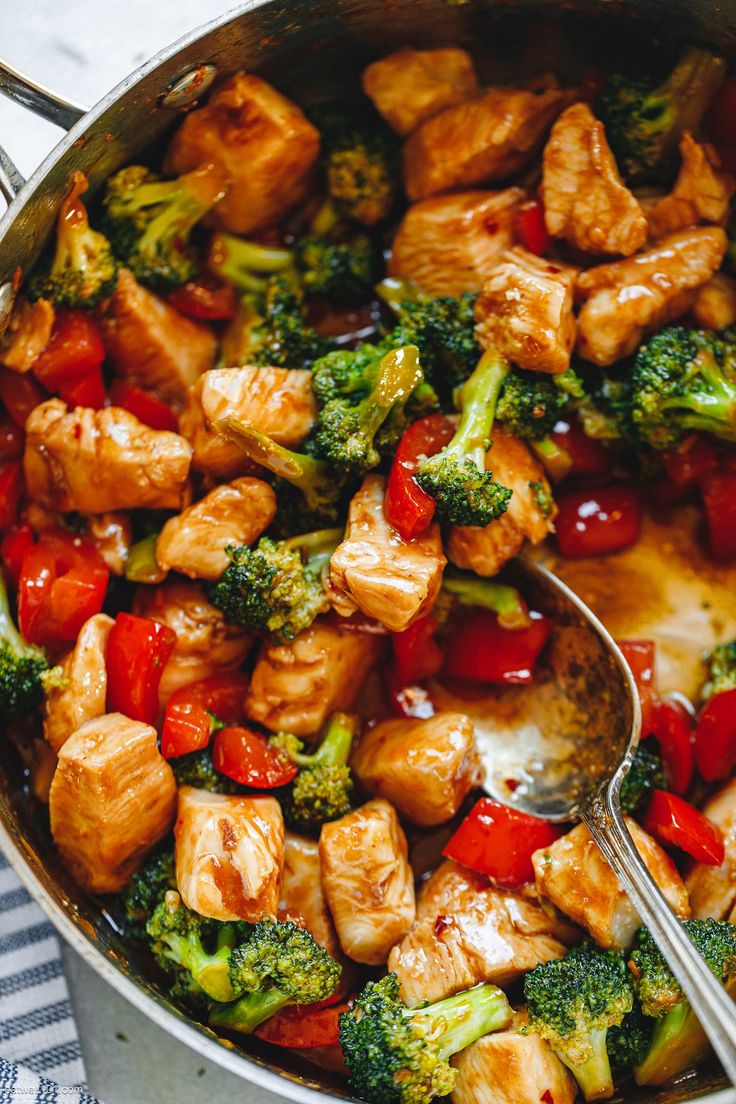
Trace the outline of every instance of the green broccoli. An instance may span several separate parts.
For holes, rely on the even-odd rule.
[[[631,953],[629,965],[633,976],[633,985],[644,1014],[655,1020],[651,1042],[645,1057],[635,1066],[634,1075],[639,1085],[661,1085],[706,1057],[710,1049],[707,1038],[681,988],[648,931],[643,928],[639,931],[635,948]],[[736,996],[736,924],[709,919],[684,921],[683,928],[709,968],[732,996]]]
[[[603,1099],[613,1094],[613,1082],[607,1048],[607,1034],[609,1029],[620,1024],[633,1007],[633,991],[623,955],[611,950],[601,950],[590,942],[569,951],[563,959],[542,963],[525,976],[524,987],[529,1022],[525,1032],[538,1034],[547,1041],[558,1056],[573,1074],[587,1100]]]
[[[317,123],[321,131],[323,160],[325,165],[328,193],[338,213],[370,227],[388,217],[393,207],[397,191],[398,169],[398,143],[393,134],[378,117],[366,112],[356,112],[351,115],[329,109],[318,114]]]
[[[509,371],[509,364],[496,350],[490,349],[485,352],[461,392],[462,409],[458,428],[450,443],[439,452],[421,462],[415,475],[416,483],[436,500],[438,516],[456,525],[484,526],[505,513],[512,491],[493,480],[492,473],[485,468],[486,455],[491,443],[491,434],[496,405],[502,384]]]
[[[715,694],[736,688],[736,640],[717,645],[705,656],[709,671],[709,678],[703,687],[701,696],[703,701],[707,701]]]
[[[496,417],[511,434],[526,440],[540,440],[546,437],[554,428],[570,398],[583,396],[582,383],[572,368],[561,374],[551,375],[514,369],[505,379],[496,408]]]
[[[165,896],[166,892],[176,888],[176,883],[173,851],[165,850],[150,855],[136,872],[122,898],[122,902],[129,934],[141,937],[146,935],[145,925]]]
[[[530,481],[528,485],[533,495],[536,507],[544,518],[549,518],[553,513],[555,509],[555,503],[554,498],[547,484],[539,480],[534,481]]]
[[[236,316],[223,337],[223,354],[228,364],[248,363],[263,366],[296,367],[311,367],[312,363],[336,347],[334,340],[321,336],[307,322],[302,288],[290,274],[280,274],[268,278],[262,291],[245,294]]]
[[[630,391],[628,379],[618,379],[590,369],[593,376],[591,381],[586,380],[585,391],[573,401],[572,405],[587,437],[605,442],[630,442],[632,437]]]
[[[311,233],[299,239],[294,246],[295,259],[306,292],[323,297],[338,305],[351,307],[368,301],[372,298],[373,287],[380,275],[381,267],[381,255],[371,238],[364,234],[355,235],[342,240],[326,235]]]
[[[211,748],[207,747],[184,755],[178,756],[169,760],[178,786],[188,785],[201,790],[232,795],[242,792],[242,788],[226,776],[216,771],[212,762]]]
[[[623,781],[620,794],[621,808],[625,813],[633,815],[640,810],[654,789],[668,790],[668,781],[661,755],[646,743],[642,743],[638,747],[630,769]]]
[[[226,183],[220,169],[211,163],[173,180],[163,180],[144,166],[134,165],[124,168],[108,179],[104,201],[104,226],[116,256],[142,284],[156,291],[165,291],[192,280],[198,273],[197,254],[188,242],[193,228],[225,193]]]
[[[634,1008],[625,1016],[620,1024],[609,1028],[606,1037],[606,1045],[611,1068],[615,1074],[628,1072],[642,1061],[650,1045],[653,1024],[651,1019],[644,1016],[639,1005],[635,1003]]]
[[[269,740],[270,744],[284,752],[300,769],[291,787],[286,810],[287,821],[297,831],[318,833],[323,823],[337,819],[349,812],[353,783],[348,761],[357,725],[357,718],[343,713],[337,713],[331,718],[326,733],[315,753],[303,754],[304,743],[290,733],[278,733]]]
[[[436,612],[444,616],[452,612],[454,605],[478,607],[490,610],[498,615],[499,624],[508,629],[528,627],[530,620],[526,605],[517,589],[493,579],[481,578],[475,575],[449,568],[444,571],[438,607],[435,607]]]
[[[145,928],[154,956],[163,969],[178,976],[182,970],[188,972],[196,983],[215,1001],[232,1001],[236,995],[229,976],[230,957],[240,938],[239,926],[235,924],[224,924],[209,920],[187,908],[176,890],[168,890],[149,918]]]
[[[26,642],[16,627],[11,616],[6,586],[0,573],[0,720],[4,726],[15,720],[20,720],[34,710],[42,701],[46,692],[55,686],[61,685],[61,668],[51,668],[43,650]]]
[[[340,1016],[340,1044],[350,1073],[353,1091],[362,1099],[373,1104],[428,1104],[433,1098],[451,1093],[456,1079],[456,1072],[448,1059],[484,1035],[509,1027],[513,1013],[504,993],[494,985],[484,984],[432,1004],[412,1009],[405,1007],[399,996],[399,984],[395,974],[390,973],[378,981],[369,981],[349,1010]]]
[[[53,253],[42,261],[30,279],[28,287],[30,298],[49,298],[55,305],[73,308],[92,308],[113,291],[117,278],[117,264],[109,242],[104,235],[90,228],[86,209],[81,198],[88,188],[88,181],[82,172],[76,172],[73,176],[71,188],[61,203],[57,224],[56,237]]]
[[[604,123],[608,139],[622,171],[630,182],[666,182],[682,130],[697,130],[700,121],[725,74],[726,66],[724,59],[700,48],[692,47],[685,53],[667,78],[658,85],[648,77],[634,78],[621,74],[610,75],[597,98],[597,115]]]
[[[208,269],[223,281],[230,283],[243,292],[262,293],[266,291],[269,279],[277,274],[289,274],[294,268],[294,252],[288,248],[267,246],[223,232],[217,232],[211,238],[207,264]]]

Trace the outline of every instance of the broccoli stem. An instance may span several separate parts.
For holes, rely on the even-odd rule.
[[[315,575],[319,574],[343,539],[345,529],[337,527],[317,531],[289,538],[282,542],[283,548],[298,550],[305,554],[308,566]]]
[[[474,988],[432,1004],[426,1009],[407,1009],[403,1014],[422,1026],[428,1021],[431,1025],[430,1036],[436,1039],[440,1058],[446,1059],[464,1049],[484,1035],[507,1027],[513,1018],[513,1012],[504,993],[496,986],[482,983]]]
[[[217,949],[214,954],[209,954],[204,950],[198,932],[192,932],[185,935],[168,934],[163,940],[171,950],[173,958],[190,972],[196,983],[213,999],[221,1002],[232,1001],[235,995],[229,977],[229,959],[236,942],[235,929],[230,925],[223,925],[218,932]]]
[[[161,582],[165,574],[159,566],[155,556],[156,545],[159,533],[151,533],[135,543],[130,547],[125,564],[125,577],[128,581],[153,584]]]
[[[408,345],[388,352],[380,361],[374,386],[368,396],[358,405],[361,413],[359,419],[367,435],[372,439],[395,406],[403,407],[414,390],[424,380],[419,361],[419,351],[416,346]]]
[[[212,1027],[223,1028],[245,1034],[250,1034],[261,1024],[290,1003],[290,999],[278,989],[271,989],[261,993],[249,993],[232,1003],[216,1005],[210,1011],[209,1022]]]
[[[480,607],[490,610],[498,615],[499,624],[508,629],[515,629],[527,627],[530,621],[527,609],[517,589],[494,581],[453,572],[445,572],[441,588],[454,597],[462,605]]]
[[[568,452],[562,448],[550,437],[546,437],[540,440],[527,442],[531,448],[542,462],[549,477],[556,483],[561,481],[569,472],[572,466],[572,460]]]
[[[262,291],[266,285],[266,276],[285,271],[293,266],[293,254],[291,250],[264,246],[223,232],[214,235],[210,249],[209,266],[220,277],[234,284],[243,291]]]
[[[15,652],[21,655],[41,655],[40,650],[26,641],[21,635],[14,622],[11,614],[7,588],[0,572],[0,643],[5,643]]]
[[[331,199],[327,198],[321,205],[313,217],[310,221],[310,230],[313,234],[322,235],[328,235],[334,230],[339,221],[339,216]]]
[[[586,1101],[606,1099],[613,1095],[614,1089],[613,1079],[606,1045],[607,1029],[590,1031],[589,1040],[593,1048],[593,1056],[582,1064],[575,1064],[562,1051],[554,1051],[564,1064],[571,1070],[583,1093]]]
[[[420,302],[428,297],[421,290],[421,286],[411,279],[392,277],[386,277],[375,286],[375,291],[378,296],[394,313],[398,314],[404,302]]]
[[[276,475],[288,481],[302,491],[310,509],[318,510],[334,497],[334,480],[326,463],[307,455],[288,450],[257,430],[252,426],[231,416],[227,416],[216,423],[217,430],[240,447],[247,456]]]
[[[661,1085],[689,1067],[703,1060],[710,1051],[710,1044],[687,999],[683,1001],[663,1017],[656,1021],[649,1049],[644,1059],[634,1070],[635,1081],[640,1085]]]
[[[306,754],[294,751],[289,752],[290,758],[300,767],[313,768],[318,766],[333,765],[341,765],[347,763],[350,753],[357,726],[356,717],[342,713],[335,713],[331,719],[327,731],[316,752],[312,754]]]
[[[470,457],[481,472],[485,469],[485,454],[489,447],[496,406],[502,385],[511,368],[508,362],[495,348],[484,351],[476,368],[462,388],[462,408],[457,430],[449,445],[443,451],[444,456],[455,455],[462,462],[465,457]]]

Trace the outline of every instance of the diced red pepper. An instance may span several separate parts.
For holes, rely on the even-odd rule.
[[[208,321],[228,320],[234,318],[238,305],[237,297],[234,286],[227,284],[211,284],[200,281],[190,281],[170,292],[167,296],[169,303],[176,309],[192,318]]]
[[[447,445],[454,435],[455,427],[443,414],[436,414],[418,420],[410,425],[404,433],[396,451],[388,479],[385,501],[385,511],[387,519],[405,541],[413,539],[427,529],[433,519],[436,503],[415,481],[414,476],[421,458],[434,455]]]
[[[604,445],[598,440],[587,436],[579,422],[573,418],[559,419],[549,436],[556,446],[569,456],[570,465],[566,474],[579,475],[605,475],[611,470],[611,458]]]
[[[534,874],[531,857],[535,851],[549,846],[560,836],[560,831],[550,823],[528,815],[487,798],[481,798],[462,822],[443,850],[443,855],[479,873],[486,875],[496,884],[505,888],[514,889],[534,881]]]
[[[101,610],[108,585],[109,571],[98,551],[84,540],[61,530],[48,529],[42,533],[37,544],[28,547],[23,557],[19,579],[18,612],[20,631],[29,642],[45,646],[56,647],[75,640],[84,623]]]
[[[298,768],[286,755],[270,747],[265,738],[249,729],[241,726],[229,726],[218,731],[214,739],[212,755],[213,764],[216,770],[242,785],[258,789],[272,789],[286,785],[296,777]]]
[[[438,673],[442,667],[443,654],[436,638],[437,620],[430,615],[417,621],[404,631],[391,634],[398,682],[403,685],[419,682]]]
[[[328,1007],[315,1009],[310,1006],[289,1005],[271,1017],[255,1029],[254,1034],[264,1041],[275,1045],[292,1049],[311,1049],[339,1045],[339,1022],[341,1014],[349,1010],[349,1003],[343,1003]]]
[[[7,530],[16,522],[20,503],[24,488],[23,465],[19,459],[0,464],[0,532]]]
[[[11,527],[4,535],[0,544],[0,556],[6,571],[13,585],[17,586],[20,580],[23,558],[27,550],[35,544],[31,527],[25,523]]]
[[[172,758],[208,747],[215,724],[214,718],[227,724],[237,722],[242,717],[245,688],[245,677],[239,673],[224,673],[210,677],[182,687],[173,693],[167,703],[161,735],[161,750],[165,758]]]
[[[62,400],[73,406],[87,406],[98,410],[105,404],[106,398],[101,368],[105,358],[105,352],[99,325],[86,311],[62,308],[57,311],[53,332],[48,345],[35,361],[33,367],[34,376],[50,391],[59,393]]]
[[[645,640],[618,640],[617,643],[630,669],[636,683],[639,694],[642,718],[642,736],[646,737],[654,731],[656,720],[655,712],[656,700],[655,665],[655,645],[653,641]]]
[[[508,629],[500,626],[497,613],[483,609],[473,609],[458,618],[452,629],[446,646],[443,673],[448,676],[504,684],[523,684],[531,682],[536,661],[551,632],[552,623],[539,613],[529,612],[530,623],[526,628]]]
[[[127,381],[117,378],[113,383],[111,389],[111,404],[125,409],[136,417],[144,424],[155,430],[176,432],[178,427],[177,419],[172,409],[159,398]]]
[[[38,385],[29,373],[22,374],[0,366],[0,398],[13,422],[20,428],[24,428],[29,415],[47,396],[46,392]]]
[[[670,788],[677,794],[685,794],[690,784],[695,764],[695,744],[692,719],[690,714],[681,701],[671,696],[662,699],[656,704],[654,716],[654,733],[659,745]]]
[[[557,496],[558,514],[555,525],[559,550],[562,556],[569,559],[608,554],[620,551],[633,545],[638,540],[641,518],[640,497],[633,487],[623,484],[611,484],[605,487],[565,492]]]
[[[652,794],[643,825],[644,829],[662,843],[677,847],[699,862],[716,866],[720,866],[724,858],[724,842],[720,829],[700,811],[676,794],[655,789]]]
[[[21,428],[9,419],[0,419],[0,462],[21,459],[24,449],[24,434]]]
[[[676,448],[661,451],[659,456],[667,475],[678,490],[685,491],[693,489],[711,471],[717,467],[718,461],[716,453],[711,443],[703,436],[694,434],[684,439]]]
[[[395,671],[386,671],[385,676],[385,685],[392,712],[397,716],[427,719],[435,715],[434,705],[428,691],[423,687],[415,684],[402,686],[396,679]]]
[[[538,199],[522,203],[517,209],[515,215],[515,230],[517,238],[527,250],[537,255],[542,256],[548,252],[551,246],[551,239],[546,226],[544,208],[542,201]]]
[[[107,702],[109,711],[122,713],[131,719],[154,725],[159,713],[158,691],[163,671],[176,643],[176,633],[168,626],[153,620],[122,612],[117,616],[109,637],[106,660],[108,680]]]
[[[736,689],[731,689],[713,695],[703,708],[698,719],[695,738],[695,756],[698,769],[702,777],[708,782],[712,782],[727,778],[736,764]]]
[[[736,472],[725,468],[707,474],[702,482],[702,490],[706,515],[711,554],[717,559],[731,559],[736,557]]]

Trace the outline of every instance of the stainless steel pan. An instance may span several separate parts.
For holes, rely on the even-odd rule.
[[[0,328],[12,304],[14,274],[29,269],[51,230],[59,200],[74,169],[84,170],[94,191],[111,172],[168,134],[181,113],[218,78],[244,68],[256,71],[301,102],[327,97],[352,84],[365,61],[400,45],[467,44],[491,75],[565,67],[572,74],[615,53],[627,58],[637,50],[646,57],[651,36],[673,42],[710,44],[736,61],[736,0],[577,0],[395,0],[290,0],[286,3],[252,1],[194,32],[137,69],[88,112],[0,65],[0,89],[69,132],[26,183],[0,147],[0,190],[11,203],[0,223]],[[102,904],[84,896],[68,875],[51,845],[45,813],[28,792],[24,770],[8,741],[0,741],[0,844],[23,881],[65,939],[114,987],[148,1017],[201,1054],[249,1081],[301,1103],[352,1099],[339,1079],[254,1042],[241,1052],[182,1015],[149,980],[147,967],[121,940]],[[712,1070],[687,1079],[666,1093],[644,1094],[631,1089],[624,1098],[637,1104],[701,1099],[713,1104],[735,1104],[736,1096]]]

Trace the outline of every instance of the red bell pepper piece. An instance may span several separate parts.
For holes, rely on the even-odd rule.
[[[566,474],[579,475],[605,475],[611,470],[611,458],[604,445],[598,440],[587,436],[579,422],[573,418],[559,419],[549,436],[551,440],[561,452],[565,453],[569,459],[569,465]]]
[[[272,789],[286,785],[296,777],[298,768],[286,755],[270,747],[265,738],[249,729],[241,726],[229,726],[217,732],[213,743],[212,760],[216,770],[242,785],[258,789]]]
[[[443,673],[449,676],[494,683],[523,684],[531,682],[536,661],[551,632],[551,622],[539,613],[529,612],[530,624],[525,628],[507,629],[500,626],[497,613],[483,609],[474,609],[458,618],[452,629],[446,647]]]
[[[454,435],[455,427],[443,414],[436,414],[418,420],[410,425],[404,433],[396,451],[388,479],[385,500],[385,511],[387,519],[405,541],[413,539],[422,533],[430,524],[434,515],[436,505],[435,500],[422,489],[413,478],[421,458],[434,455],[447,445]]]
[[[687,801],[675,794],[656,789],[652,794],[643,825],[644,829],[662,843],[678,847],[697,861],[718,867],[724,861],[724,844],[721,829]]]
[[[736,471],[725,468],[707,474],[702,481],[702,491],[706,514],[710,548],[712,556],[717,559],[730,559],[736,557]]]
[[[528,815],[484,797],[480,799],[462,822],[443,850],[443,855],[479,873],[486,875],[496,884],[505,888],[514,889],[534,881],[534,874],[531,857],[535,851],[549,846],[560,836],[560,831],[548,822]]]
[[[515,233],[522,245],[529,251],[537,255],[542,256],[548,252],[551,246],[551,239],[546,226],[544,208],[542,201],[538,199],[523,203],[517,208],[515,216]]]
[[[26,551],[34,545],[34,537],[30,526],[26,524],[19,524],[11,527],[4,535],[0,544],[0,556],[6,571],[12,583],[17,586],[20,579],[23,559]]]
[[[155,430],[176,432],[178,428],[177,419],[172,409],[165,403],[154,395],[123,379],[116,379],[113,383],[111,389],[111,404],[125,409],[136,417],[144,424]]]
[[[556,521],[557,543],[562,556],[569,559],[608,554],[620,551],[633,545],[639,537],[641,514],[639,496],[634,488],[624,484],[611,484],[605,487],[566,492],[556,497],[559,511]]]
[[[396,674],[398,683],[403,686],[421,681],[438,673],[442,667],[443,653],[436,639],[437,620],[430,615],[417,621],[404,631],[391,634],[394,654]]]
[[[28,373],[22,374],[0,366],[0,398],[13,422],[20,428],[24,428],[28,417],[34,408],[45,400],[47,395]]]
[[[57,392],[64,401],[71,405],[87,406],[97,410],[104,406],[106,398],[101,368],[106,355],[99,326],[89,314],[81,310],[60,308],[57,312],[52,336],[47,346],[33,364],[33,374],[49,391]]]
[[[85,541],[64,531],[50,529],[42,533],[37,544],[28,547],[22,559],[19,583],[18,604],[19,627],[23,635],[30,643],[53,647],[73,641],[86,621],[101,610],[108,585],[109,571],[98,551]]]
[[[227,284],[211,284],[200,281],[190,281],[175,289],[167,295],[168,302],[176,309],[192,318],[209,321],[228,320],[234,318],[238,305],[237,297],[234,286]]]
[[[254,1034],[264,1041],[279,1046],[294,1049],[311,1049],[339,1045],[339,1023],[340,1015],[349,1010],[350,1004],[342,1003],[333,1006],[315,1009],[310,1006],[288,1005],[256,1028]]]
[[[7,530],[16,522],[20,503],[24,488],[23,465],[19,459],[0,464],[0,532]]]
[[[0,462],[21,459],[24,449],[24,434],[21,428],[9,419],[0,419]]]
[[[674,448],[660,452],[659,457],[667,475],[678,490],[685,491],[690,490],[698,485],[705,475],[717,467],[718,462],[716,452],[708,439],[698,434],[694,434],[687,437]]]
[[[698,719],[695,737],[695,757],[698,769],[702,777],[708,782],[712,782],[727,778],[736,764],[736,689],[731,689],[713,695],[703,708]]]
[[[655,681],[655,646],[653,641],[643,640],[617,640],[617,644],[630,668],[638,689],[642,716],[642,736],[646,737],[654,731],[655,727],[656,686]]]
[[[655,706],[654,717],[654,734],[657,740],[670,787],[676,794],[685,794],[690,784],[695,764],[695,742],[691,715],[680,700],[671,696],[660,700]]]
[[[173,758],[208,747],[217,720],[230,725],[240,719],[243,713],[244,677],[241,673],[225,673],[212,676],[180,688],[173,693],[167,703],[161,735],[161,750],[165,758]]]
[[[122,611],[117,616],[109,637],[106,659],[108,682],[107,702],[109,711],[122,713],[132,719],[154,726],[159,713],[158,691],[163,671],[176,643],[176,633],[167,625]]]

